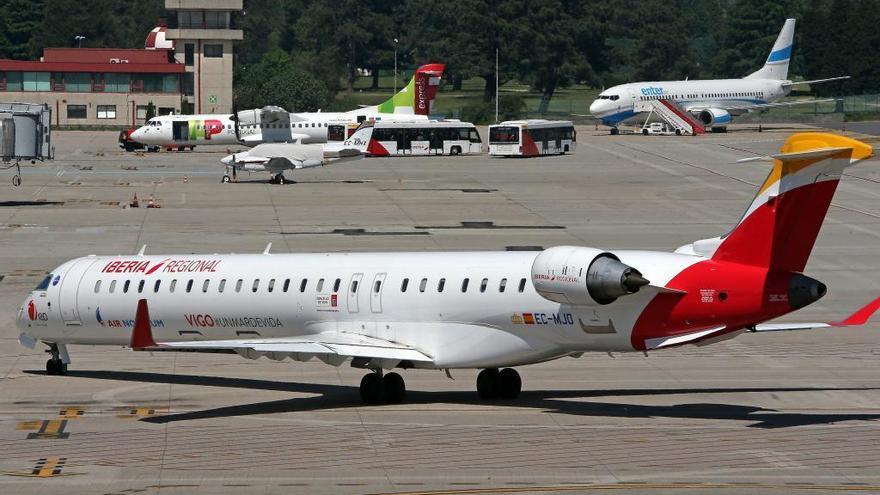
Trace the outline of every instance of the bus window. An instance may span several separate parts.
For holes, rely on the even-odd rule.
[[[477,129],[470,129],[469,132],[469,141],[472,143],[481,143],[481,139],[479,133]]]
[[[489,140],[490,144],[502,144],[517,143],[520,141],[519,128],[512,126],[498,126],[491,129]]]

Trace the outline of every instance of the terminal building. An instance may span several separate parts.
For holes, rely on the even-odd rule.
[[[167,26],[158,27],[148,34],[144,49],[96,48],[45,48],[39,61],[0,60],[0,101],[46,104],[52,109],[52,126],[95,126],[131,127],[143,124],[150,104],[154,106],[156,114],[181,113],[226,113],[232,110],[233,45],[243,37],[242,31],[235,28],[235,16],[242,10],[242,0],[165,0],[165,6],[168,11]]]

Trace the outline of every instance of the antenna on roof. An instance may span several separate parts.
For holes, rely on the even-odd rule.
[[[272,244],[273,243],[269,242],[264,250],[262,254],[267,255],[271,254],[270,253],[270,250],[272,246]]]
[[[146,244],[142,245],[142,246],[137,254],[139,256],[144,256],[145,254],[145,250],[147,246]]]

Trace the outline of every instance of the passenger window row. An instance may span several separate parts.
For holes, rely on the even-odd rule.
[[[140,279],[137,283],[136,289],[131,287],[132,280],[122,280],[121,293],[126,294],[130,291],[140,293],[150,290],[145,279]],[[422,294],[428,290],[429,278],[421,278],[417,288]],[[203,279],[200,287],[201,293],[208,293],[211,287],[212,279]],[[268,294],[276,291],[276,279],[269,279],[265,287]],[[436,285],[436,292],[440,293],[444,292],[446,285],[446,278],[439,278]],[[192,279],[187,279],[185,285],[184,291],[189,294],[193,291],[196,281]],[[498,283],[498,292],[503,293],[507,290],[508,279],[503,277]],[[489,286],[489,278],[484,278],[480,280],[479,291],[484,294]],[[162,279],[158,279],[153,282],[151,289],[153,293],[159,293],[162,286]],[[227,279],[223,278],[217,284],[217,293],[224,293],[227,285]],[[290,290],[291,279],[287,277],[281,284],[281,292],[286,293]],[[341,285],[341,279],[336,277],[328,288],[332,287],[332,292],[338,292]],[[107,288],[106,293],[115,294],[118,280],[111,280]],[[169,293],[175,293],[178,283],[178,279],[173,279],[167,284]],[[315,287],[316,292],[321,293],[325,287],[325,278],[319,278]],[[244,285],[244,279],[237,279],[233,291],[240,294]],[[464,278],[461,283],[460,292],[466,293],[470,284],[470,278]],[[251,285],[251,292],[257,293],[261,285],[261,279],[254,279]],[[404,293],[408,290],[410,278],[404,278],[401,282],[400,291]],[[308,278],[302,278],[299,287],[299,292],[303,293],[307,290]],[[524,292],[527,282],[527,278],[521,278],[518,285],[518,292]],[[94,287],[94,293],[99,294],[102,288],[103,280],[96,280]],[[358,281],[353,279],[350,289],[351,293],[356,293],[358,288]],[[374,283],[373,292],[380,293],[382,282],[378,280]]]

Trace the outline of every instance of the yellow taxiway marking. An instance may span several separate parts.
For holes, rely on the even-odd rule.
[[[69,420],[63,419],[61,420],[44,420],[40,422],[38,432],[28,434],[27,439],[67,439],[71,433],[64,431]]]
[[[38,459],[33,468],[29,471],[11,472],[0,472],[0,475],[25,477],[46,478],[60,476],[71,476],[83,473],[61,473],[66,464],[68,458],[62,457],[51,457],[49,458],[42,458]]]
[[[125,419],[135,419],[166,412],[167,408],[155,407],[131,407],[121,409],[124,411],[117,415],[118,418]]]
[[[36,430],[40,428],[42,421],[38,420],[32,420],[26,421],[18,422],[16,426],[16,430]]]
[[[66,408],[59,411],[59,417],[66,419],[76,419],[84,415],[84,410],[77,406],[70,406]]]

